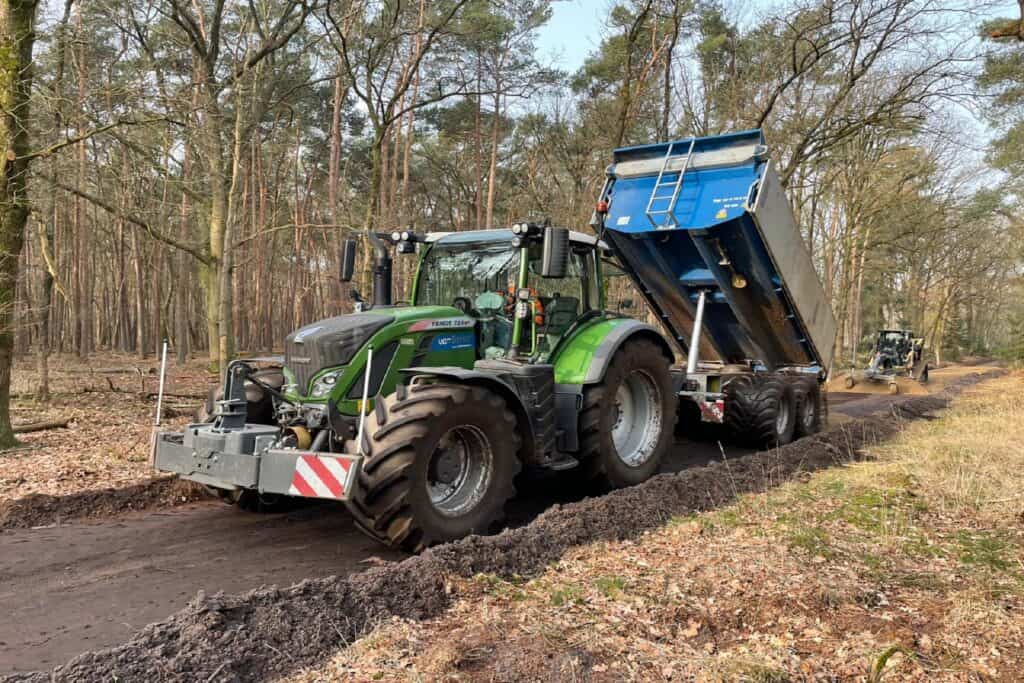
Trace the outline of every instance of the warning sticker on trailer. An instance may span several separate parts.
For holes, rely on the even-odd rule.
[[[624,215],[619,217],[616,221],[616,225],[620,226],[624,226],[629,224],[631,218],[632,217],[628,215]]]

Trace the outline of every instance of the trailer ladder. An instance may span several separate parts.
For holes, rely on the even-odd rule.
[[[672,154],[676,143],[669,144],[655,183],[645,209],[645,214],[654,229],[666,229],[678,227],[678,220],[674,213],[675,207],[679,198],[685,175],[692,157],[696,138],[691,138],[686,154]],[[682,167],[674,172],[671,168],[672,162],[679,159],[683,159]],[[657,208],[660,202],[669,202],[664,208]],[[674,179],[666,180],[666,176],[670,176],[674,173],[677,175]],[[665,192],[666,188],[671,188],[671,194]]]

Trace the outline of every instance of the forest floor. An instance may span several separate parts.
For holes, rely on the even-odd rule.
[[[0,528],[41,525],[57,522],[64,518],[106,515],[115,512],[180,504],[206,495],[197,487],[165,477],[157,477],[149,464],[149,452],[159,379],[157,362],[125,355],[102,354],[85,361],[68,355],[51,359],[51,400],[41,404],[34,397],[37,375],[31,361],[16,365],[12,380],[12,419],[15,425],[67,419],[68,427],[18,435],[22,445],[0,453]],[[216,379],[199,359],[179,367],[170,360],[164,405],[164,425],[185,425]]]
[[[868,460],[819,471],[769,491],[740,495],[732,504],[707,512],[682,516],[633,540],[598,542],[568,551],[561,560],[531,580],[487,574],[451,579],[451,592],[460,598],[439,617],[423,621],[391,619],[343,651],[326,665],[293,677],[294,682],[345,680],[560,680],[565,681],[752,680],[1024,680],[1024,473],[1024,373],[1017,373],[970,388],[939,417],[909,423],[894,440],[868,448]]]

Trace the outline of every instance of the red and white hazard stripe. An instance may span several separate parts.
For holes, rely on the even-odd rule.
[[[289,493],[296,496],[335,499],[339,500],[344,499],[353,462],[346,459],[308,454],[298,456]]]

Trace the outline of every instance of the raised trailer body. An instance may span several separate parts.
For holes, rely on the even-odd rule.
[[[688,359],[681,396],[698,399],[705,419],[715,419],[715,408],[722,409],[722,375],[757,371],[811,374],[823,379],[832,359],[836,323],[783,188],[768,156],[762,132],[751,131],[617,149],[608,171],[596,224],[671,340]]]

